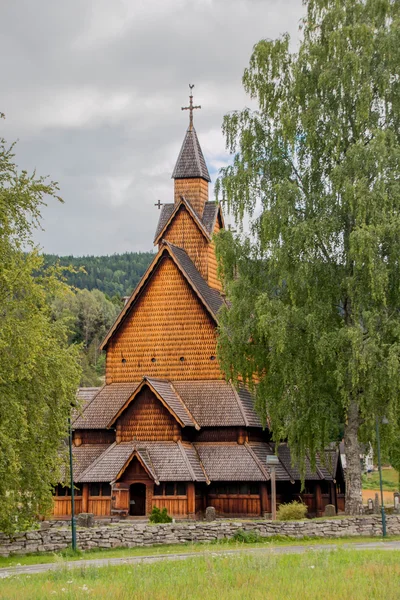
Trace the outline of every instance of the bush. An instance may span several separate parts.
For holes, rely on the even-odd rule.
[[[308,510],[306,505],[302,502],[298,501],[293,501],[293,502],[280,505],[277,511],[277,520],[281,521],[300,520],[304,519],[306,515]]]
[[[152,511],[149,517],[149,521],[152,523],[170,523],[172,522],[172,518],[168,515],[167,510],[165,507],[161,510],[157,507],[153,505]]]
[[[233,540],[237,541],[238,542],[250,544],[255,543],[262,541],[262,539],[259,533],[255,531],[246,531],[239,529],[233,536]]]

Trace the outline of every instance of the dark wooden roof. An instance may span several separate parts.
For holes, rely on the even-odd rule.
[[[182,427],[186,426],[200,428],[169,381],[154,378],[144,377],[138,386],[137,384],[133,393],[126,397],[126,401],[115,413],[105,427],[111,427],[122,413],[134,400],[138,393],[146,386],[154,393],[165,406],[170,413],[174,416]],[[108,387],[114,386],[119,384],[112,384]]]
[[[89,466],[93,464],[96,459],[100,456],[109,448],[109,444],[91,444],[85,446],[73,447],[73,463],[74,479],[76,480]]]
[[[185,136],[172,176],[173,180],[174,179],[202,178],[209,182],[211,181],[207,166],[194,127],[188,129]]]
[[[73,429],[105,429],[108,425],[114,416],[129,399],[133,395],[140,382],[134,383],[116,383],[103,386],[88,404],[82,412],[73,422]]]
[[[147,384],[161,399],[171,413],[175,416],[182,426],[194,427],[198,429],[202,427],[227,427],[236,426],[261,427],[261,423],[253,405],[252,397],[246,389],[242,388],[237,392],[233,385],[221,380],[172,381],[145,377],[141,382],[125,383],[115,383],[104,386],[76,419],[73,423],[73,429],[104,429],[112,426],[118,416],[128,405],[143,386]]]
[[[162,481],[197,481],[206,482],[207,480],[194,447],[189,444],[183,444],[175,442],[136,442],[132,441],[111,445],[76,480],[82,482],[111,482],[121,475],[135,454],[143,464],[151,477],[157,482]],[[80,448],[89,448],[83,446]]]
[[[168,242],[164,242],[171,250],[177,262],[185,274],[187,279],[192,285],[192,286],[216,319],[219,310],[224,303],[223,297],[220,292],[210,287],[197,269],[192,261],[184,250]]]
[[[165,204],[162,207],[154,239],[154,244],[158,243],[161,236],[181,206],[183,206],[187,209],[202,232],[210,239],[213,233],[216,221],[219,213],[221,214],[221,221],[223,224],[221,208],[216,202],[205,202],[203,214],[201,217],[192,206],[189,200],[182,196],[180,202]]]
[[[194,445],[210,481],[266,481],[268,477],[252,454],[246,446],[233,443],[195,443]]]
[[[200,427],[209,427],[250,426],[261,427],[261,423],[253,407],[248,405],[248,398],[243,391],[238,394],[234,388],[233,385],[222,380],[198,380],[196,381],[176,381],[172,382],[173,386]],[[244,394],[246,397],[246,403],[241,402]]]

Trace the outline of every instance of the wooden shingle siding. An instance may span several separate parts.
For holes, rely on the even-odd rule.
[[[146,386],[138,395],[132,403],[124,412],[117,421],[116,430],[116,436],[117,442],[124,442],[134,440],[161,440],[165,441],[181,437],[181,428],[175,419]]]
[[[222,285],[218,277],[217,272],[218,265],[215,250],[215,242],[211,241],[208,245],[207,252],[208,252],[207,261],[208,270],[207,271],[207,279],[209,286],[222,292]],[[214,229],[213,234],[217,234],[220,230],[220,226],[217,219]]]
[[[131,314],[127,316],[111,340],[108,348],[106,364],[106,383],[136,381],[141,379],[144,372],[150,377],[180,380],[201,379],[222,379],[222,374],[217,361],[210,358],[216,355],[216,336],[214,323],[182,275],[169,257],[165,257],[135,305]]]
[[[174,218],[164,233],[163,239],[185,250],[188,255],[191,259],[202,276],[207,280],[208,243],[203,234],[185,208],[181,206]]]
[[[174,199],[175,203],[179,202],[182,195],[190,202],[192,206],[199,215],[202,216],[205,204],[208,200],[208,182],[201,178],[186,179],[176,179],[174,183]]]

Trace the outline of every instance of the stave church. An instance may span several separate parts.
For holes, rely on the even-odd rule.
[[[289,447],[284,443],[275,446],[254,409],[252,397],[245,387],[237,389],[223,377],[216,354],[218,313],[225,300],[218,274],[213,238],[225,226],[221,205],[209,200],[210,177],[193,122],[193,97],[191,91],[189,107],[189,124],[173,173],[173,201],[162,206],[154,240],[158,250],[151,264],[124,307],[102,344],[106,357],[106,376],[104,387],[80,389],[82,407],[73,420],[73,443],[75,495],[75,513],[90,512],[97,517],[143,518],[149,515],[153,507],[164,508],[175,518],[202,518],[207,506],[213,506],[220,517],[257,517],[271,513],[271,475],[265,458],[277,453],[276,486],[278,504],[300,498],[308,505],[309,516],[322,516],[326,504],[334,504],[339,511],[344,509],[343,472],[338,451],[331,449],[318,458],[315,471],[308,460],[305,487],[301,488],[299,470],[292,463]],[[70,489],[59,484],[55,491],[53,516],[58,519],[71,515]]]

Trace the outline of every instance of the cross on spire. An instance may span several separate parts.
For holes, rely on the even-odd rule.
[[[154,204],[154,206],[156,206],[160,211],[161,207],[162,205],[163,207],[163,203],[160,203],[162,202],[158,199],[157,203]]]
[[[189,102],[189,106],[185,107],[182,107],[181,110],[189,110],[190,112],[189,125],[189,130],[193,130],[193,110],[196,109],[201,109],[201,105],[195,106],[193,106],[193,98],[192,89],[194,88],[194,84],[189,84],[190,91]]]

